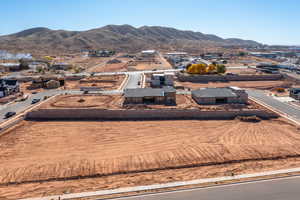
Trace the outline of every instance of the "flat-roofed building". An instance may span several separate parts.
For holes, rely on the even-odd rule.
[[[141,56],[146,56],[144,57],[150,56],[154,56],[158,53],[157,52],[156,50],[143,50],[145,51],[141,51]]]
[[[16,71],[20,70],[20,63],[0,63],[0,67],[1,71],[6,72],[12,71]]]
[[[164,72],[166,73],[158,74],[153,74],[151,75],[151,79],[150,81],[151,87],[158,87],[169,86],[173,86],[174,84],[174,78],[175,74],[172,72]]]
[[[247,93],[243,90],[238,88],[203,88],[192,91],[192,98],[199,104],[209,105],[210,104],[230,104],[234,103],[243,104],[247,103],[248,97]]]
[[[124,92],[124,104],[168,104],[176,104],[176,90],[172,87],[164,87],[162,88],[144,88],[126,89]]]

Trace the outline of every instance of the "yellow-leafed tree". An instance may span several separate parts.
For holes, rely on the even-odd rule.
[[[54,59],[50,56],[44,56],[44,60],[45,59],[48,61],[52,61]]]
[[[217,65],[212,64],[208,65],[206,69],[206,73],[212,73],[216,71],[216,66]]]
[[[187,72],[191,74],[206,74],[207,66],[206,64],[190,64],[192,65],[188,65],[186,69]]]

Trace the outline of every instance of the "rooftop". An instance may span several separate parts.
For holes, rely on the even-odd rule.
[[[19,66],[21,64],[19,63],[0,63],[0,66],[9,67],[15,66]]]
[[[124,92],[124,96],[127,97],[154,97],[154,96],[158,97],[162,97],[166,94],[164,93],[172,92],[176,92],[175,88],[171,87],[165,87],[161,88],[144,88],[126,89]]]
[[[197,97],[209,97],[207,98],[214,97],[237,97],[237,96],[231,89],[227,88],[203,88],[196,90],[192,91],[192,94]]]
[[[160,88],[138,88],[134,89],[126,89],[124,92],[124,96],[127,97],[142,97],[159,96],[164,96],[164,90]]]
[[[141,52],[144,54],[153,54],[157,52],[154,50],[145,50]]]

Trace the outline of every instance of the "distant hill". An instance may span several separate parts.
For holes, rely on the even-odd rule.
[[[108,25],[103,27],[86,31],[76,31],[56,30],[40,27],[26,30],[10,35],[0,36],[0,49],[17,51],[38,52],[44,53],[45,52],[60,53],[78,51],[84,49],[98,49],[107,48],[122,51],[137,51],[145,49],[177,50],[190,51],[200,50],[209,47],[236,46],[257,46],[262,44],[251,40],[244,40],[235,38],[229,39],[224,39],[215,35],[205,34],[200,32],[186,31],[179,30],[174,28],[154,26],[145,26],[138,28],[128,25]]]

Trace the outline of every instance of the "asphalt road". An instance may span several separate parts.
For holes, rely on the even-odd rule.
[[[127,89],[135,88],[139,88],[141,83],[139,85],[139,81],[141,80],[142,73],[137,72],[135,73],[130,73],[128,79],[128,81],[124,88]]]
[[[300,176],[284,178],[279,179],[242,183],[232,184],[228,185],[194,189],[174,191],[174,192],[157,193],[153,194],[136,196],[133,197],[115,198],[121,200],[185,200],[300,200],[300,192],[299,188],[300,182]]]
[[[41,101],[43,100],[45,96],[51,96],[62,93],[80,93],[80,91],[76,91],[60,90],[46,90],[46,91],[35,94],[31,94],[28,98],[27,100],[19,102],[14,102],[7,105],[0,106],[0,123],[8,119],[4,119],[5,114],[12,111],[17,113],[17,114],[27,109],[32,105],[31,103],[33,99],[40,99]]]
[[[268,105],[278,111],[285,114],[298,121],[300,121],[300,108],[296,106],[283,102],[280,101],[270,96],[267,96],[263,91],[255,90],[247,90],[247,92],[249,95],[251,97]]]

